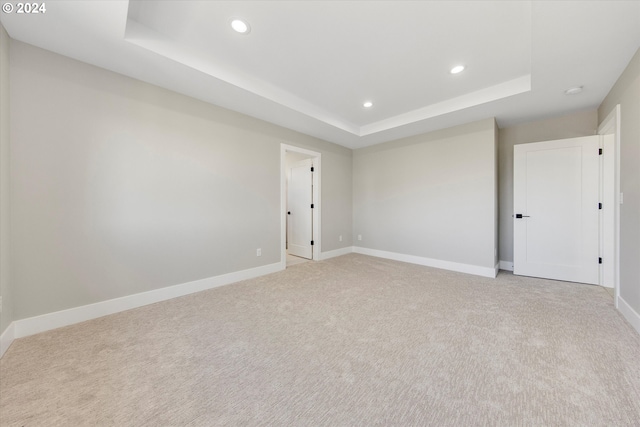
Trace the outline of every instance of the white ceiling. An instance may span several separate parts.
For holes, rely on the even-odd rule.
[[[526,121],[598,107],[640,45],[640,1],[221,1],[48,1],[46,13],[37,15],[2,13],[1,21],[12,38],[351,148],[356,148],[495,116],[502,127]],[[248,35],[236,34],[229,26],[231,17],[243,18],[252,26]],[[567,97],[562,91],[573,86],[585,86],[581,94]],[[465,71],[455,76],[449,73],[451,66],[465,64]],[[366,99],[375,103],[369,110],[361,105]]]

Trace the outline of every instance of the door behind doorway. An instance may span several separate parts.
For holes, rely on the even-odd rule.
[[[312,172],[313,164],[311,159],[305,159],[298,162],[289,167],[287,189],[287,231],[288,253],[292,255],[308,259],[312,259],[313,224],[313,183]]]

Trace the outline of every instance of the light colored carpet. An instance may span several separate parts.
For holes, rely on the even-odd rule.
[[[640,425],[640,337],[614,309],[610,295],[601,287],[524,278],[503,272],[495,280],[353,254],[325,261],[300,264],[282,272],[17,340],[0,361],[0,423],[4,426],[74,426],[97,425],[140,426],[255,426],[636,426]]]
[[[287,253],[286,259],[286,263],[287,267],[307,262],[311,261],[310,260],[300,257],[292,255],[291,255]]]

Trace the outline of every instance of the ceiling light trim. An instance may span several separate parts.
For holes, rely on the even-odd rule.
[[[569,88],[564,91],[564,94],[568,96],[576,95],[580,93],[584,90],[584,86],[580,85],[582,86],[576,86]]]

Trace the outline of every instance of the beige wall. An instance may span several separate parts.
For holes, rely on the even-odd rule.
[[[589,110],[559,117],[521,124],[499,130],[498,157],[499,191],[499,260],[513,263],[513,146],[519,144],[593,135],[597,132],[597,110]]]
[[[4,28],[0,24],[0,296],[2,296],[2,312],[0,316],[0,335],[4,332],[13,320],[13,301],[10,283],[10,246],[9,242],[10,230],[10,207],[9,203],[10,183],[10,129],[9,124],[10,120],[9,75],[9,38]]]
[[[640,313],[640,50],[638,50],[628,65],[598,109],[598,122],[602,122],[618,103],[621,107],[620,164],[620,191],[624,196],[623,203],[620,207],[620,296],[636,313]]]
[[[355,150],[353,160],[354,236],[362,235],[362,241],[353,240],[355,245],[365,248],[488,268],[495,267],[496,211],[496,175],[495,120],[489,119],[448,129]]]
[[[12,194],[13,281],[16,320],[177,284],[280,262],[280,143],[316,150],[322,154],[322,224],[323,252],[352,245],[349,239],[338,243],[337,235],[351,236],[351,151],[347,149],[48,52],[13,40],[11,44]],[[262,257],[256,257],[256,248],[262,248]]]

